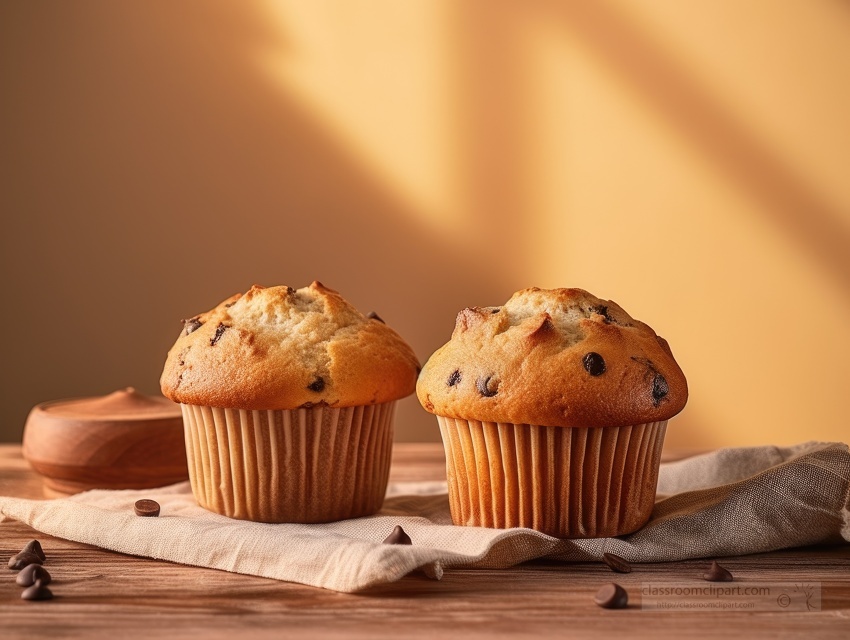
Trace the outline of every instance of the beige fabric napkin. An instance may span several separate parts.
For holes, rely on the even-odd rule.
[[[444,569],[464,567],[494,568],[511,566],[537,557],[569,561],[600,560],[603,552],[613,552],[635,563],[747,554],[803,545],[850,542],[850,451],[842,443],[807,443],[788,448],[768,447],[727,449],[661,466],[658,499],[649,523],[638,532],[617,538],[562,541],[528,529],[501,530],[452,526],[445,483],[408,483],[391,485],[383,510],[376,516],[320,525],[262,524],[233,520],[205,511],[194,502],[188,483],[144,491],[91,491],[65,499],[42,501],[0,497],[0,514],[23,522],[44,533],[124,553],[307,584],[348,593],[395,580],[418,568],[439,579]],[[163,506],[160,518],[135,517],[132,504],[139,498],[153,498]],[[413,540],[413,546],[387,545],[381,541],[400,523]]]

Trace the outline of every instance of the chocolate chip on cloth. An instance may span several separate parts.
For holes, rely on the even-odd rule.
[[[383,540],[383,544],[389,544],[412,545],[412,541],[408,534],[403,529],[400,525],[396,525],[391,533]]]
[[[156,501],[149,499],[142,499],[135,502],[134,507],[134,511],[137,516],[144,517],[159,517],[161,507]]]

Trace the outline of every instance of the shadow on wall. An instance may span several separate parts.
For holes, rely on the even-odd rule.
[[[1,334],[14,337],[4,347],[0,440],[18,441],[30,406],[54,398],[101,394],[129,385],[154,394],[165,355],[180,329],[180,321],[255,283],[303,286],[316,279],[340,291],[364,312],[375,310],[411,343],[422,361],[449,336],[458,309],[475,304],[498,304],[517,288],[529,285],[514,264],[493,260],[482,242],[450,243],[415,224],[410,206],[364,171],[314,117],[270,87],[253,60],[258,47],[287,48],[279,33],[269,31],[261,16],[242,3],[167,4],[82,2],[70,4],[17,3],[3,8],[4,143],[2,176],[7,221],[2,240],[3,287],[6,304]],[[438,440],[436,422],[411,397],[399,406],[398,440]]]
[[[842,222],[846,214],[827,201],[792,168],[754,137],[749,128],[732,113],[679,62],[675,53],[605,2],[533,0],[525,5],[526,13],[542,22],[560,27],[566,35],[573,35],[586,44],[593,54],[615,72],[660,114],[679,129],[687,140],[729,180],[764,204],[763,210],[771,213],[771,221],[793,238],[810,259],[821,267],[825,274],[850,291],[850,236]]]
[[[576,40],[622,79],[724,175],[768,206],[761,207],[833,278],[850,285],[850,243],[839,213],[703,88],[671,50],[607,3],[532,1],[521,6],[503,2],[448,3],[443,20],[451,68],[447,83],[459,205],[464,221],[450,238],[417,222],[428,218],[398,187],[365,167],[361,158],[295,96],[274,85],[257,60],[271,49],[283,58],[298,55],[278,21],[269,21],[262,4],[221,2],[132,3],[80,0],[72,4],[13,1],[0,4],[0,79],[3,89],[0,183],[5,223],[0,239],[4,312],[0,316],[0,335],[5,336],[0,401],[0,440],[18,440],[30,406],[54,398],[105,393],[129,385],[155,393],[163,360],[184,319],[253,284],[304,286],[316,278],[341,292],[364,312],[375,310],[412,344],[422,361],[449,337],[456,312],[465,306],[500,304],[515,290],[534,284],[529,260],[535,239],[526,216],[535,200],[526,172],[534,164],[524,127],[534,115],[524,100],[520,26],[540,22]],[[411,398],[400,404],[399,440],[438,439],[435,421]]]

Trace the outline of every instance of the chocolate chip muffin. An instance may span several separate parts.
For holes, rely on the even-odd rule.
[[[419,368],[415,354],[400,336],[375,315],[364,316],[337,293],[316,281],[304,288],[253,286],[247,293],[234,295],[209,311],[188,319],[167,358],[161,380],[162,393],[182,406],[192,489],[198,502],[206,508],[229,517],[266,522],[326,522],[371,514],[381,508],[387,482],[392,444],[394,401],[412,393]]]
[[[446,450],[449,491],[453,519],[456,524],[497,527],[529,527],[557,537],[597,537],[621,535],[639,529],[649,517],[654,501],[661,449],[668,419],[682,410],[688,398],[687,382],[666,341],[645,324],[633,318],[614,302],[602,300],[583,290],[530,288],[518,292],[502,307],[472,307],[460,312],[450,341],[431,356],[418,379],[417,394],[423,407],[437,416]]]

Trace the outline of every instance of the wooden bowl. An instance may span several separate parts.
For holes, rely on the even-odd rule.
[[[163,397],[146,396],[128,388],[101,397],[60,400],[39,404],[31,410],[24,429],[23,454],[35,471],[43,475],[45,495],[67,495],[94,488],[113,489],[139,489],[163,486],[189,479],[180,406]]]

